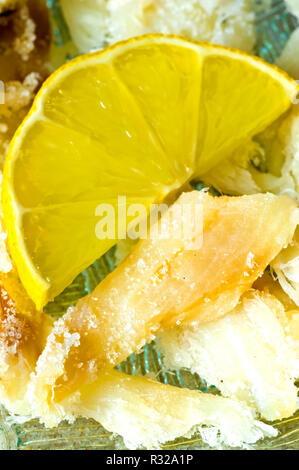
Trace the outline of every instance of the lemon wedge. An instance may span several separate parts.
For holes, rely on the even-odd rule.
[[[126,197],[125,208],[132,203],[141,203],[148,209],[152,203],[163,200],[171,191],[177,190],[188,181],[209,171],[245,140],[263,130],[289,108],[298,91],[297,84],[282,72],[258,59],[237,51],[204,43],[197,43],[177,37],[157,35],[147,35],[119,43],[102,51],[78,57],[57,70],[44,84],[37,96],[31,110],[13,138],[5,165],[2,188],[2,205],[10,250],[22,282],[38,309],[59,293],[84,269],[125,235],[126,227],[117,227],[115,237],[103,239],[96,236],[97,206],[106,202],[119,211],[119,195]]]

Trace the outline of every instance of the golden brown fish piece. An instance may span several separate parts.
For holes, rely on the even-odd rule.
[[[275,196],[270,194],[238,197],[223,197],[215,198],[207,194],[194,191],[182,195],[174,206],[187,204],[195,206],[201,200],[203,211],[203,238],[201,247],[190,249],[190,240],[201,236],[200,231],[194,235],[194,227],[189,226],[189,239],[178,239],[175,235],[180,219],[175,219],[170,226],[171,237],[167,239],[149,239],[140,241],[126,259],[89,295],[79,301],[63,318],[58,321],[48,339],[46,347],[38,363],[35,385],[37,394],[44,397],[45,402],[61,400],[84,384],[96,380],[104,370],[112,368],[153,338],[158,331],[173,325],[194,320],[204,323],[224,315],[235,307],[241,295],[247,291],[281,249],[290,242],[295,231],[297,210],[294,201],[284,196]]]
[[[0,167],[2,166],[10,141],[15,131],[27,113],[39,86],[49,73],[48,59],[50,42],[50,27],[47,8],[45,0],[20,0],[0,3],[0,75],[1,85],[0,108]]]

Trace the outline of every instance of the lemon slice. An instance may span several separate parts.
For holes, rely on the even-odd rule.
[[[111,204],[117,214],[119,210],[119,196],[126,196],[125,207],[133,203],[141,203],[148,209],[151,203],[161,200],[193,177],[206,173],[249,137],[261,131],[288,109],[298,90],[297,84],[279,70],[243,53],[213,45],[193,42],[176,37],[156,35],[147,35],[117,44],[103,51],[78,57],[55,72],[45,83],[38,94],[30,112],[14,136],[5,165],[2,189],[2,204],[10,249],[22,282],[39,309],[60,292],[85,268],[125,235],[126,227],[116,226],[115,237],[97,239],[95,228],[98,220],[96,209],[100,203]]]

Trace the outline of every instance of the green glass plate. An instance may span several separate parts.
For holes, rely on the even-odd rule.
[[[95,421],[84,419],[78,419],[75,424],[61,423],[56,429],[46,429],[36,420],[23,422],[9,416],[5,409],[0,407],[0,449],[40,450],[92,449],[112,450],[125,448],[121,437],[111,434]],[[297,19],[288,12],[283,1],[279,0],[273,0],[271,9],[265,10],[260,1],[256,0],[255,5],[257,39],[256,54],[272,63],[278,58],[292,32],[298,27]],[[181,387],[217,393],[216,387],[207,388],[205,383],[199,376],[191,374],[186,370],[181,370],[176,373],[165,370],[160,353],[154,343],[145,346],[141,354],[134,354],[116,368],[126,373],[134,375],[137,371],[145,375],[150,372],[154,373],[161,382]],[[78,276],[70,286],[52,302],[47,305],[46,310],[52,316],[59,317],[81,297],[91,292],[95,287],[115,266],[115,249],[113,248],[100,259]],[[292,417],[273,424],[279,431],[278,437],[264,440],[256,445],[254,449],[299,449],[299,411]],[[59,0],[47,0],[53,24],[53,49],[61,51],[59,55],[61,61],[66,61],[74,55],[74,49],[59,6]],[[190,449],[194,450],[207,449],[207,445],[203,443],[200,437],[196,436],[190,439],[181,438],[164,446],[164,449]]]

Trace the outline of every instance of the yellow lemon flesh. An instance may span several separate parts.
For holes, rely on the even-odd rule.
[[[14,136],[5,165],[2,188],[2,205],[10,249],[22,282],[39,309],[67,286],[78,274],[125,235],[126,227],[115,226],[115,237],[103,239],[96,236],[97,208],[100,204],[109,204],[118,211],[119,196],[126,196],[125,207],[133,203],[141,203],[148,209],[151,203],[163,200],[166,195],[194,177],[205,173],[227,156],[243,141],[261,131],[288,109],[297,92],[297,84],[277,69],[243,53],[208,44],[193,42],[176,37],[148,35],[117,44],[103,51],[79,57],[62,67],[47,80],[38,94],[29,114]]]

